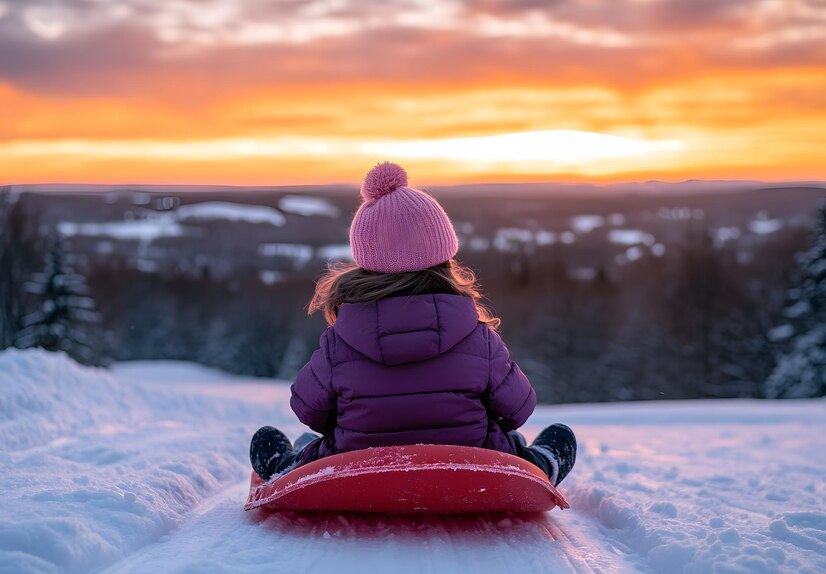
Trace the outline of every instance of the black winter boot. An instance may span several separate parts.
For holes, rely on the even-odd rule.
[[[250,451],[250,459],[253,469],[263,480],[267,481],[274,475],[282,472],[289,468],[296,458],[296,454],[288,438],[279,430],[270,426],[264,426],[257,431],[251,440]]]
[[[321,438],[320,435],[308,432],[305,432],[296,439],[293,446],[295,452],[299,453],[310,443],[314,440]]]
[[[515,447],[516,455],[530,462],[541,469],[549,478],[553,477],[556,470],[548,456],[542,453],[537,449],[527,446],[526,440],[522,434],[516,431],[512,431],[508,434],[513,438]]]
[[[577,445],[575,436],[572,430],[566,425],[557,423],[550,426],[542,431],[528,448],[546,458],[552,468],[549,477],[556,487],[569,473],[575,464]]]

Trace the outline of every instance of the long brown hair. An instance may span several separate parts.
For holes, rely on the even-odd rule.
[[[346,303],[359,303],[375,301],[388,297],[443,293],[470,297],[474,300],[480,321],[497,330],[501,321],[482,302],[481,290],[474,272],[454,259],[450,259],[444,263],[419,271],[396,273],[381,273],[366,270],[353,263],[330,263],[326,272],[318,281],[308,309],[309,315],[321,310],[328,324],[332,325],[336,319],[340,306]]]

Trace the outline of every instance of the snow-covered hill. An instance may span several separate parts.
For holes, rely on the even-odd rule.
[[[576,469],[563,485],[573,509],[532,516],[414,517],[245,513],[242,508],[248,482],[247,439],[262,424],[275,424],[294,436],[304,430],[289,412],[287,384],[237,378],[183,363],[123,363],[110,371],[80,367],[63,356],[39,351],[6,350],[0,358],[0,572],[356,572],[826,572],[826,404],[823,400],[630,403],[539,408],[524,429],[529,438],[549,422],[562,421],[575,428],[582,444]]]

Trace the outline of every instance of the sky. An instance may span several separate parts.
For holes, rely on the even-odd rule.
[[[618,181],[706,179],[826,180],[826,0],[71,0],[0,0],[0,183],[202,183],[262,185],[356,182],[378,161],[391,160],[405,165],[414,184],[492,181]]]

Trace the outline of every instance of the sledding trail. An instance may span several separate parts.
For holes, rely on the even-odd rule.
[[[437,516],[429,515],[402,516],[325,513],[314,515],[257,511],[244,513],[241,509],[249,485],[245,483],[235,486],[206,501],[174,532],[160,542],[147,547],[105,571],[109,574],[151,572],[259,572],[264,564],[269,571],[284,573],[324,573],[333,571],[344,574],[369,572],[452,573],[457,571],[511,573],[558,573],[619,572],[627,570],[604,558],[580,531],[566,532],[553,513],[532,515]]]
[[[558,573],[617,572],[627,571],[616,558],[597,547],[592,539],[595,528],[586,534],[574,521],[560,522],[562,511],[532,515],[437,516],[433,515],[398,516],[331,513],[313,515],[242,510],[249,486],[245,480],[205,500],[193,509],[179,527],[159,541],[146,547],[113,566],[106,572],[259,572],[263,564],[278,572],[377,572],[386,571],[420,573],[455,572],[466,569],[473,572]],[[181,371],[177,376],[177,389],[197,396],[212,395],[226,400],[244,398],[257,404],[269,403],[262,424],[268,422],[290,429],[297,426],[290,413],[275,413],[273,407],[285,404],[284,387],[273,390],[271,385],[238,381],[234,389],[209,380],[201,382]],[[120,376],[143,386],[168,386],[169,373],[139,364],[119,368]],[[264,394],[256,386],[266,388]]]

